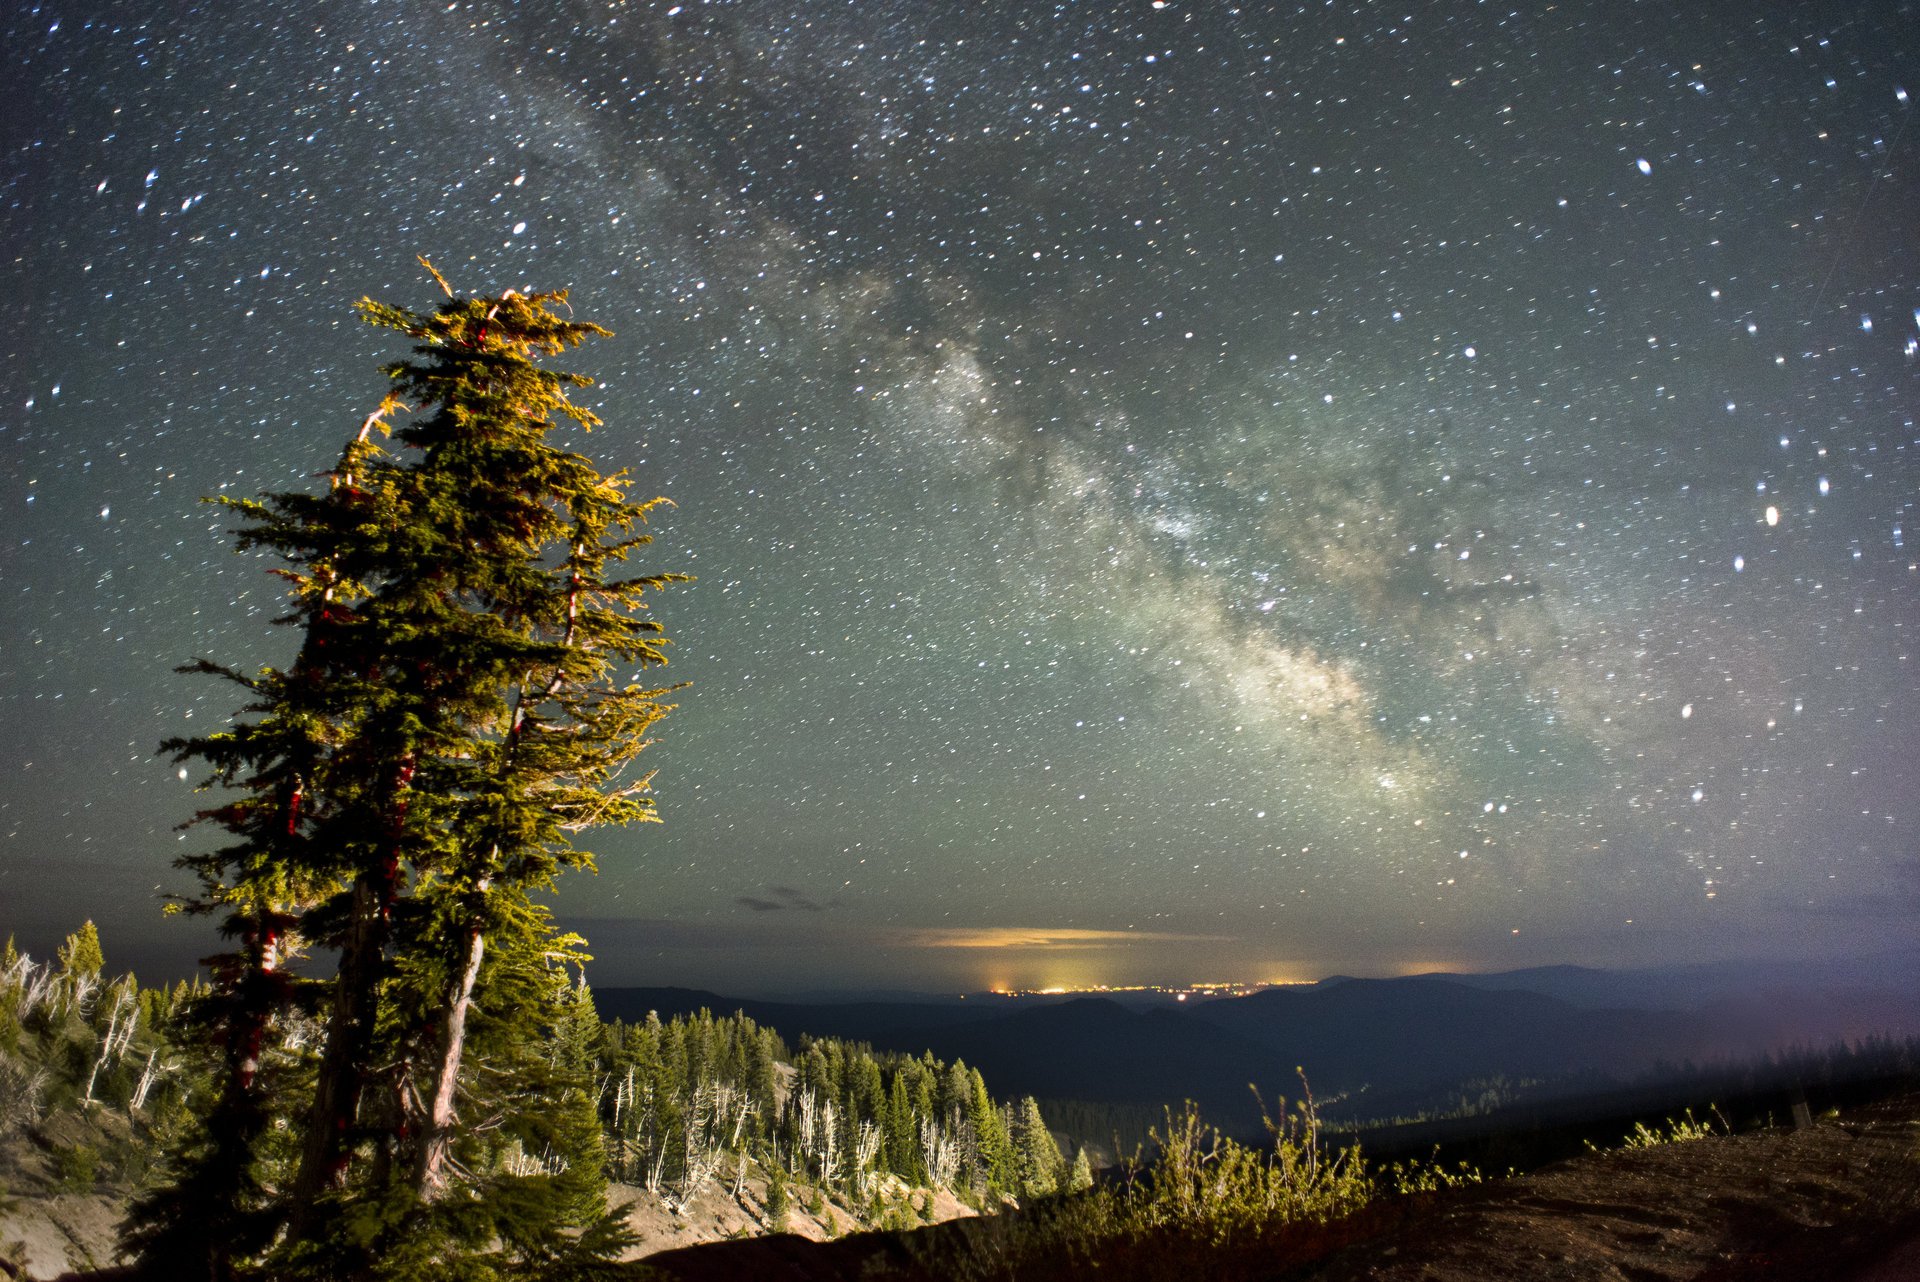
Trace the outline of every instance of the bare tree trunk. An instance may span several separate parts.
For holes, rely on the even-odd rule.
[[[138,1018],[138,1010],[130,993],[123,990],[117,997],[110,1013],[108,1028],[103,1036],[99,1052],[89,1075],[83,1099],[83,1107],[92,1104],[99,1073],[111,1061],[117,1061],[130,1041]],[[123,1011],[129,1012],[125,1027],[120,1023]]]
[[[153,1048],[150,1052],[148,1059],[128,1105],[129,1115],[143,1108],[148,1094],[157,1077],[157,1062],[158,1048]]]
[[[485,954],[485,936],[476,922],[465,929],[463,966],[449,988],[435,1038],[432,1088],[425,1117],[417,1123],[417,1146],[411,1176],[417,1196],[431,1202],[444,1195],[447,1185],[446,1165],[455,1115],[455,1098],[472,995]],[[487,887],[484,880],[480,888],[483,895]]]

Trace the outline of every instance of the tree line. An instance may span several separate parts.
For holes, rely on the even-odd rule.
[[[617,1182],[682,1213],[703,1193],[716,1192],[749,1206],[769,1232],[783,1230],[793,1205],[832,1198],[872,1223],[907,1227],[931,1216],[936,1188],[981,1209],[1092,1185],[1085,1149],[1069,1165],[1032,1099],[997,1101],[975,1069],[829,1038],[801,1038],[796,1047],[741,1013],[602,1022],[582,971],[543,970],[515,995],[532,1006],[514,1017],[512,1045],[503,1048],[485,1020],[475,1019],[477,1082],[464,1103],[477,1134],[458,1147],[462,1176],[492,1200],[483,1220],[502,1240],[463,1275],[573,1276],[592,1260],[578,1255],[579,1229],[597,1227],[602,1259],[624,1244],[607,1217],[610,1187]],[[172,1205],[210,1143],[211,1108],[224,1087],[221,1048],[205,1032],[219,992],[201,979],[145,988],[130,973],[108,978],[99,933],[89,921],[40,963],[7,942],[0,954],[0,1144],[62,1113],[93,1121],[94,1143],[62,1147],[54,1187],[75,1192],[102,1187],[131,1196],[135,1209],[125,1244],[137,1252],[151,1237],[149,1205]],[[290,1084],[288,1108],[312,1080],[325,1047],[317,1021],[291,1022],[260,1062],[269,1079]],[[291,1138],[259,1166],[262,1181],[297,1178],[298,1152]],[[426,1258],[403,1245],[376,1267],[384,1276],[422,1268]],[[452,1254],[445,1240],[427,1243],[441,1267]],[[286,1272],[271,1248],[261,1256],[278,1277]],[[370,1218],[359,1231],[378,1234],[381,1221]],[[310,1254],[295,1269],[320,1270]]]
[[[705,1010],[689,1016],[605,1024],[596,1066],[600,1114],[607,1136],[609,1167],[621,1180],[644,1187],[680,1207],[710,1180],[730,1181],[737,1197],[752,1165],[779,1187],[806,1185],[836,1193],[880,1219],[879,1200],[887,1190],[943,1189],[982,1209],[1009,1199],[1035,1198],[1092,1183],[1085,1151],[1069,1165],[1034,1099],[995,1101],[978,1071],[925,1054],[876,1053],[863,1044],[803,1036],[791,1053],[778,1035],[742,1014],[717,1016]]]

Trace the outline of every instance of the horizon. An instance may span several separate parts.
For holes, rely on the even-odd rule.
[[[1162,975],[1122,980],[1092,979],[1075,983],[985,981],[971,985],[880,983],[849,977],[795,975],[774,986],[742,977],[703,977],[680,970],[652,977],[594,954],[590,937],[585,976],[593,989],[626,990],[658,989],[703,992],[729,999],[800,1003],[851,1000],[1013,998],[1183,993],[1210,1000],[1273,988],[1313,988],[1333,981],[1432,978],[1494,979],[1558,971],[1588,973],[1622,981],[1721,976],[1724,982],[1759,992],[1800,983],[1811,989],[1895,989],[1901,986],[1890,966],[1920,965],[1920,944],[1799,958],[1751,954],[1636,965],[1600,965],[1560,961],[1509,967],[1409,965],[1386,969],[1333,969],[1307,977],[1248,976],[1203,978]],[[191,952],[142,939],[126,946],[103,927],[101,936],[109,974],[134,973],[147,985],[206,977]],[[0,919],[0,937],[11,939],[23,954],[42,961],[53,958],[59,941],[92,917],[84,917],[65,929],[21,930]],[[577,929],[580,923],[561,921],[562,928]]]

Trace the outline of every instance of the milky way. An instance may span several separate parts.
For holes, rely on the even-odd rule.
[[[155,907],[197,798],[155,745],[233,713],[229,690],[170,670],[197,655],[256,665],[289,653],[276,584],[196,498],[310,484],[381,392],[382,339],[350,318],[356,296],[430,305],[423,252],[465,290],[558,286],[616,337],[574,355],[607,426],[574,444],[673,500],[648,567],[699,576],[657,603],[689,691],[648,754],[666,826],[596,837],[603,873],[568,887],[559,908],[593,940],[602,981],[779,987],[1307,977],[1335,970],[1853,954],[1914,943],[1920,912],[1914,507],[1920,471],[1920,131],[1910,130],[1920,12],[1913,4],[948,4],[325,3],[218,6],[178,20],[146,5],[20,5],[7,16],[5,385],[0,387],[0,695],[7,715],[0,921],[39,948],[89,914],[132,955],[175,966],[208,945]]]

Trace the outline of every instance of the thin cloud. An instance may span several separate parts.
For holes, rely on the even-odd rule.
[[[1150,943],[1221,942],[1231,939],[1225,936],[1146,931],[1064,928],[979,927],[975,928],[928,928],[904,931],[897,938],[898,946],[925,949],[1091,949],[1123,944]]]
[[[778,912],[790,909],[815,913],[822,912],[842,906],[838,898],[822,903],[801,891],[788,885],[769,886],[767,896],[745,895],[737,896],[734,901],[737,905],[759,913]]]

